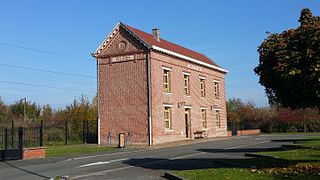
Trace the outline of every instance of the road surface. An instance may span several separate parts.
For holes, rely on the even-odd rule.
[[[16,161],[0,162],[0,179],[13,179],[17,180],[28,179],[47,179],[62,175],[67,175],[74,179],[153,179],[163,179],[164,171],[185,170],[220,167],[226,162],[231,159],[248,158],[243,156],[247,152],[257,152],[265,150],[269,148],[276,148],[291,142],[270,141],[275,139],[301,138],[308,135],[298,134],[300,135],[266,135],[248,136],[225,138],[209,139],[204,142],[195,141],[195,143],[176,147],[170,147],[157,149],[157,148],[134,149],[116,152],[105,152],[100,154],[81,156],[73,158],[49,158],[34,160],[20,160]]]

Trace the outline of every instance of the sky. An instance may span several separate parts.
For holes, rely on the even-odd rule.
[[[83,94],[91,98],[96,94],[96,62],[91,55],[119,21],[150,33],[152,28],[157,27],[161,29],[161,38],[197,51],[206,55],[229,72],[226,76],[226,91],[227,99],[234,98],[239,98],[245,102],[250,102],[261,107],[269,105],[263,88],[258,82],[258,78],[253,71],[254,67],[258,65],[258,57],[257,48],[267,36],[266,31],[273,33],[279,33],[287,29],[298,27],[301,8],[310,8],[314,15],[320,16],[320,1],[314,0],[223,0],[208,0],[190,1],[184,0],[144,1],[113,1],[57,0],[53,1],[45,0],[30,0],[26,1],[8,0],[0,3],[0,95],[7,104],[13,103],[25,97],[30,101],[35,102],[41,105],[50,104],[55,108],[62,108],[66,105],[71,103],[75,97],[79,97]]]

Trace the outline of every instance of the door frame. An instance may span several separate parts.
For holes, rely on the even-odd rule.
[[[184,117],[185,127],[185,131],[186,135],[184,136],[188,139],[191,139],[192,138],[191,135],[191,108],[184,108]],[[187,120],[186,118],[187,116]]]

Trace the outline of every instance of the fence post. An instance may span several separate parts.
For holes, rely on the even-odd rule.
[[[23,133],[23,128],[21,127],[19,127],[19,147],[20,157],[23,158],[23,140],[24,142]]]
[[[88,120],[84,121],[86,122],[86,143],[88,143],[89,127]]]
[[[65,144],[66,146],[68,142],[67,138],[68,140],[68,122],[66,118],[65,123]]]
[[[11,130],[12,128],[11,137],[12,135],[11,140],[11,147],[14,148],[14,122],[12,119],[12,123],[11,126],[12,124]]]
[[[88,124],[88,121],[86,120],[82,120],[82,144],[86,144],[88,139],[88,126],[87,128]]]
[[[5,145],[5,150],[9,149],[8,148],[8,130],[9,129],[5,128],[5,143],[4,141]]]
[[[39,136],[40,140],[40,147],[44,146],[43,145],[43,120],[41,120],[40,129],[40,138]]]

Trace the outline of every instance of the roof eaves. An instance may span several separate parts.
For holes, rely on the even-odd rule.
[[[222,68],[214,65],[209,64],[199,60],[183,55],[166,49],[156,46],[152,45],[151,48],[158,51],[171,55],[187,60],[191,62],[205,66],[219,71],[224,73],[228,73],[228,70]]]

